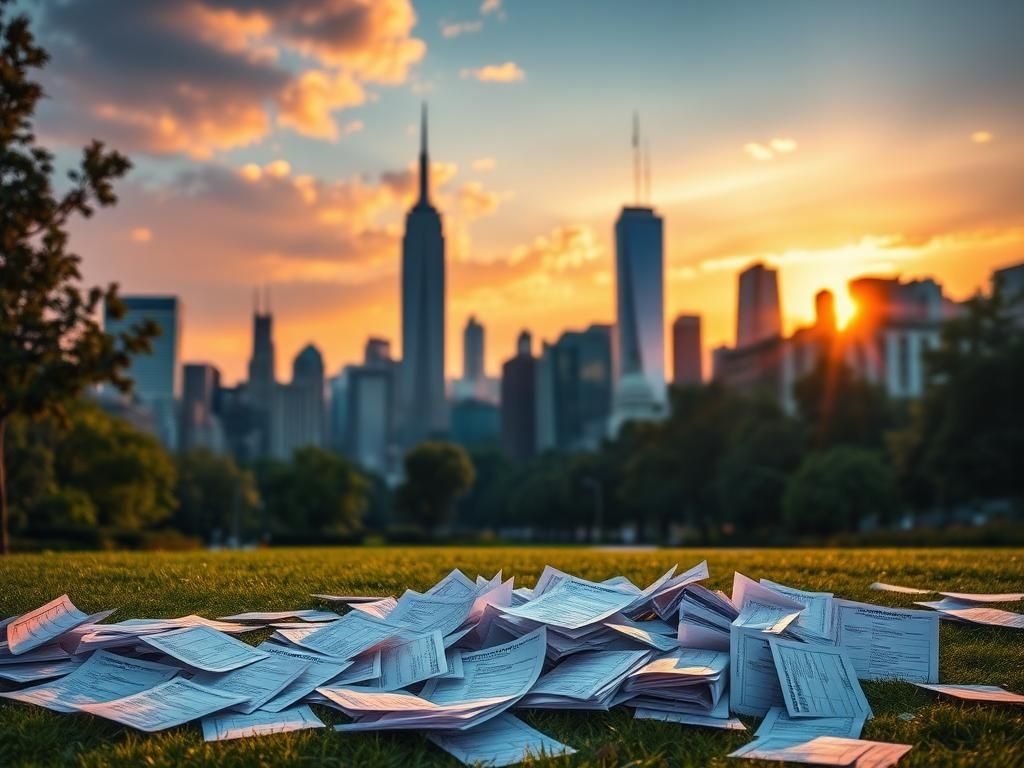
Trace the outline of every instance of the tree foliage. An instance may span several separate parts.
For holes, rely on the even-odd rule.
[[[125,421],[109,415],[93,404],[77,402],[66,407],[63,421],[48,417],[32,420],[22,416],[12,417],[10,424],[10,481],[14,529],[27,532],[95,526],[130,531],[140,531],[166,521],[176,506],[174,491],[176,474],[173,461],[156,439],[137,430]]]
[[[466,451],[460,446],[450,443],[437,441],[424,443],[407,452],[404,462],[405,479],[396,492],[396,507],[405,518],[422,526],[433,533],[452,518],[454,502],[471,488],[475,479],[475,469]]]
[[[3,445],[8,418],[15,413],[33,416],[49,412],[61,413],[63,405],[93,383],[108,381],[126,391],[131,385],[123,373],[129,362],[128,354],[145,350],[156,329],[148,323],[116,339],[102,331],[97,318],[103,302],[115,316],[124,311],[113,285],[82,290],[79,256],[68,250],[67,224],[76,216],[90,217],[96,208],[115,204],[112,182],[130,169],[128,159],[96,142],[85,148],[79,166],[68,173],[68,188],[60,193],[53,188],[54,165],[51,153],[37,144],[32,128],[32,117],[43,91],[30,74],[47,63],[49,54],[35,43],[26,16],[7,17],[8,0],[0,0],[0,551],[8,552],[8,517]]]
[[[808,455],[787,486],[783,503],[784,516],[792,531],[799,533],[824,535],[857,530],[860,524],[873,519],[879,522],[890,522],[896,515],[899,505],[893,475],[879,452],[850,446],[839,446],[823,452],[815,452]]]
[[[884,446],[886,431],[895,427],[893,411],[882,388],[860,377],[844,361],[830,357],[822,357],[815,369],[794,384],[794,394],[800,419],[807,425],[811,448],[822,450],[837,445],[852,445],[880,449]]]
[[[1008,297],[999,288],[989,297],[979,296],[967,301],[963,314],[945,323],[939,346],[926,356],[926,393],[914,409],[911,424],[892,438],[891,445],[903,494],[920,505],[935,504],[943,508],[981,498],[1024,498],[1024,329],[1010,312],[1016,307],[1019,318],[1021,297]]]
[[[370,488],[368,480],[347,461],[333,453],[313,447],[296,450],[291,462],[267,461],[256,466],[256,474],[260,492],[264,502],[269,523],[279,531],[311,533],[349,534],[360,530]]]
[[[216,454],[205,448],[197,448],[180,455],[177,460],[178,476],[176,491],[178,506],[174,519],[176,527],[184,533],[210,540],[232,533],[239,537],[257,525],[260,498],[252,471],[240,469],[230,456]]]

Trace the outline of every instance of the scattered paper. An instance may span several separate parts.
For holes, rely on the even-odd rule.
[[[791,744],[785,739],[760,738],[728,755],[733,757],[800,763],[827,766],[844,766],[856,768],[885,768],[896,764],[912,747],[908,745],[877,742],[825,736],[797,744]]]
[[[724,719],[715,718],[710,716],[650,709],[644,708],[637,708],[634,713],[634,719],[649,719],[695,726],[706,727],[728,730],[746,731],[746,727],[739,719],[732,717]]]
[[[102,702],[120,698],[152,687],[175,677],[180,671],[173,667],[140,659],[127,658],[102,650],[94,653],[77,669],[57,680],[21,690],[0,692],[0,697],[11,699],[65,713],[73,712],[78,704]]]
[[[917,588],[893,585],[880,582],[875,582],[868,586],[870,590],[885,591],[904,594],[931,594],[934,590],[921,589]]]
[[[860,737],[865,720],[862,716],[810,718],[806,717],[791,717],[784,707],[773,707],[767,714],[755,734],[758,739],[767,738],[777,742],[785,740],[795,744],[809,741],[820,736],[833,736],[856,739]]]
[[[225,693],[204,687],[183,678],[177,678],[126,697],[100,703],[76,704],[76,709],[147,732],[155,732],[176,726],[240,704],[245,701],[245,696]]]
[[[969,593],[947,592],[939,592],[940,595],[962,602],[975,603],[992,603],[1015,602],[1024,600],[1024,593]]]
[[[443,639],[440,631],[435,631],[427,635],[406,640],[381,650],[380,687],[384,690],[397,690],[431,678],[443,676],[448,670]]]
[[[202,720],[203,739],[208,742],[292,732],[299,730],[321,728],[326,727],[307,705],[277,712],[259,711],[249,714],[228,713],[209,716]]]
[[[238,640],[205,626],[194,626],[141,637],[143,642],[197,669],[210,672],[227,672],[268,657],[268,654]]]
[[[776,667],[786,707],[791,717],[858,717],[867,719],[872,716],[871,709],[862,690],[850,657],[843,649],[824,645],[803,643],[772,638],[769,643]]]
[[[338,620],[342,617],[335,612],[306,609],[293,610],[266,612],[248,612],[225,617],[220,617],[219,621],[236,622],[275,622],[287,619],[296,619],[307,622],[326,622]]]
[[[575,750],[541,733],[511,715],[504,714],[468,731],[442,732],[429,734],[428,739],[466,765],[508,766],[523,762],[529,758],[549,758],[574,754]]]
[[[945,695],[968,701],[1004,704],[1024,704],[1024,695],[1011,692],[998,686],[982,685],[923,684],[917,683],[918,687],[930,690]]]
[[[77,609],[66,594],[12,620],[6,627],[8,649],[12,655],[19,655],[52,641],[80,625],[90,621],[90,616]]]
[[[835,600],[833,636],[836,644],[847,650],[859,678],[868,680],[895,679],[913,682],[938,682],[939,628],[939,615],[933,612],[882,607],[844,600]]]
[[[272,654],[268,654],[265,658],[225,673],[202,672],[193,677],[192,681],[202,686],[222,692],[244,696],[244,701],[235,707],[241,713],[248,714],[263,706],[280,693],[293,682],[310,666],[310,662],[291,657]]]

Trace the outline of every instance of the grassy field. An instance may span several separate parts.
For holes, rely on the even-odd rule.
[[[644,585],[677,561],[683,569],[706,557],[715,587],[730,589],[733,571],[878,604],[910,606],[911,596],[872,592],[866,586],[874,580],[959,591],[1016,592],[1024,588],[1024,550],[665,550],[653,552],[609,552],[578,549],[390,549],[312,549],[233,553],[43,554],[0,558],[0,617],[26,611],[66,591],[84,612],[118,607],[114,620],[136,617],[170,617],[193,613],[213,617],[244,611],[316,606],[309,592],[398,595],[406,588],[425,589],[457,565],[468,574],[491,574],[500,568],[519,585],[531,586],[545,563],[597,580],[621,573]],[[0,703],[0,765],[161,766],[194,765],[398,766],[405,768],[459,764],[416,734],[340,734],[331,730],[204,744],[197,723],[150,736],[84,715],[62,715],[10,701]],[[863,685],[876,716],[864,729],[864,738],[915,744],[900,766],[1024,766],[1024,708],[977,706],[942,701],[908,684],[888,682]],[[578,749],[576,757],[551,762],[558,765],[645,766],[726,766],[726,754],[751,739],[751,733],[733,733],[631,719],[631,710],[621,707],[609,713],[518,712],[520,716],[544,732]],[[940,678],[943,682],[996,684],[1024,693],[1024,632],[942,624]],[[325,723],[339,721],[332,710],[317,708]]]

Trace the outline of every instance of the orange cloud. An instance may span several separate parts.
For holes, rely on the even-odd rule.
[[[483,0],[480,9],[480,13],[484,15],[496,13],[502,10],[502,0]]]
[[[472,162],[471,166],[474,171],[481,172],[491,172],[496,166],[496,162],[494,158],[490,157],[477,158]]]
[[[981,130],[971,133],[971,139],[974,143],[981,144],[985,144],[991,142],[993,138],[993,134],[988,131]]]
[[[366,100],[365,91],[350,75],[342,73],[334,74],[318,70],[309,70],[287,86],[280,99],[280,110],[277,120],[279,125],[288,126],[305,135],[337,141],[340,132],[332,113],[341,108],[361,104]]]
[[[132,241],[140,243],[149,243],[152,239],[152,231],[146,227],[136,227],[130,231],[130,237]]]
[[[513,61],[507,61],[502,64],[488,65],[474,69],[461,69],[460,76],[464,79],[474,79],[481,82],[510,83],[524,81],[526,76],[525,72]]]

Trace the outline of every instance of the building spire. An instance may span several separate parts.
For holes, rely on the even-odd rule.
[[[423,102],[421,110],[421,143],[419,159],[419,203],[424,204],[429,204],[429,166],[428,141],[427,104]]]

